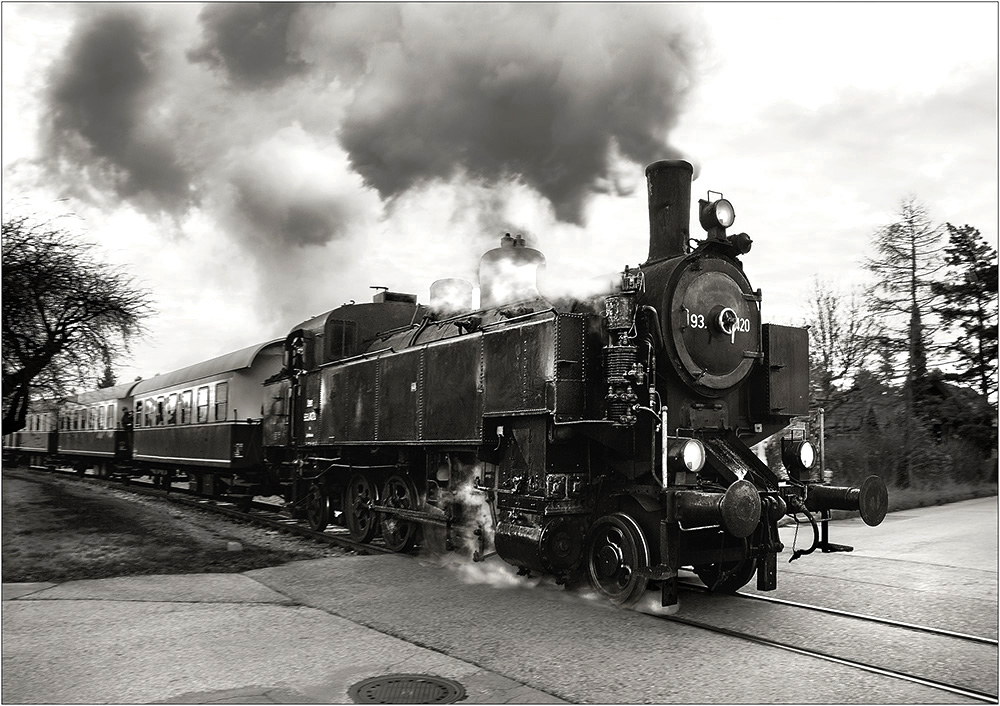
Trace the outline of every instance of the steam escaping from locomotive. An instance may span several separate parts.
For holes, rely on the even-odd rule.
[[[484,308],[492,308],[500,305],[538,298],[538,274],[545,266],[545,259],[540,251],[526,247],[524,238],[520,235],[513,237],[508,233],[500,240],[500,247],[490,250],[481,257],[479,269],[480,293],[480,306]]]
[[[434,281],[429,289],[430,301],[429,307],[439,315],[445,317],[473,310],[473,284],[467,280],[458,278],[445,278]]]

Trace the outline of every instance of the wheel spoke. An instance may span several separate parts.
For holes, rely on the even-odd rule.
[[[382,512],[379,522],[384,540],[388,548],[398,552],[407,551],[415,545],[419,527],[419,523]],[[419,509],[422,503],[413,482],[409,477],[401,475],[393,475],[388,478],[383,488],[382,496],[386,507],[401,509],[415,510]]]
[[[373,485],[366,475],[359,473],[352,477],[345,491],[345,501],[343,505],[346,511],[345,516],[346,524],[353,538],[359,541],[366,542],[371,540],[375,535],[377,524],[375,520],[375,513],[371,510],[373,503],[376,498]]]

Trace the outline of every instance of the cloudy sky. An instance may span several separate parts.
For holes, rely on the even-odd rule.
[[[22,213],[52,219],[98,243],[109,261],[131,268],[154,294],[159,312],[119,377],[149,376],[285,334],[293,325],[349,300],[368,301],[374,285],[426,296],[433,279],[456,276],[474,279],[479,255],[511,229],[547,255],[549,271],[570,280],[594,276],[644,261],[649,244],[643,167],[656,159],[682,157],[695,164],[694,202],[710,190],[723,193],[736,206],[736,228],[755,238],[744,264],[754,286],[764,289],[764,320],[800,324],[814,277],[846,288],[867,281],[860,267],[875,229],[892,221],[903,197],[917,196],[935,221],[974,225],[997,242],[997,4],[996,3],[798,3],[421,5],[369,4],[2,4],[3,218]]]

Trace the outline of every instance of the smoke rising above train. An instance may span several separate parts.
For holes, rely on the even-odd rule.
[[[436,189],[463,194],[454,199],[467,213],[454,222],[435,220],[473,243],[454,260],[474,259],[505,230],[525,230],[510,204],[526,192],[563,223],[583,226],[588,202],[597,194],[630,194],[640,183],[620,166],[679,154],[667,141],[692,84],[699,47],[692,11],[676,6],[303,4],[237,4],[196,6],[78,6],[71,38],[45,77],[44,98],[50,118],[43,127],[43,179],[57,180],[66,195],[107,206],[122,201],[154,218],[171,221],[182,234],[195,216],[224,229],[233,243],[254,258],[264,291],[302,295],[305,286],[279,256],[291,250],[321,251],[329,267],[356,261],[367,239],[403,240],[401,211],[414,212],[406,196]],[[493,231],[484,236],[472,226],[488,224]]]

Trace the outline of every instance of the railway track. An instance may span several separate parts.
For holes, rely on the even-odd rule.
[[[278,505],[256,501],[251,504],[252,511],[244,511],[227,501],[198,495],[188,489],[173,487],[168,491],[151,483],[133,479],[126,483],[90,475],[82,475],[70,469],[50,468],[42,466],[29,466],[30,470],[47,472],[86,482],[98,483],[105,486],[138,494],[166,499],[172,502],[204,510],[286,533],[342,547],[363,555],[393,553],[376,543],[361,543],[351,539],[347,530],[337,527],[318,532],[309,528],[304,520],[294,519],[283,513]]]
[[[938,691],[984,703],[998,703],[996,672],[991,675],[979,673],[957,677],[949,672],[948,660],[966,664],[998,665],[998,641],[992,638],[953,631],[749,593],[738,593],[724,598],[768,603],[769,611],[748,627],[734,627],[739,621],[729,612],[716,612],[709,604],[714,599],[708,596],[705,603],[685,601],[683,615],[661,615],[666,620],[761,645],[791,652],[928,687]],[[818,625],[813,617],[811,629],[789,640],[790,629],[780,627],[800,624],[791,612],[815,614],[835,622]],[[835,635],[839,632],[861,636],[848,647],[833,640],[810,638],[810,635]],[[885,645],[910,645],[914,658],[900,660],[906,664],[891,664],[900,658]],[[703,585],[680,583],[685,592],[702,595],[710,593]],[[872,626],[863,630],[845,629],[845,622],[853,626],[863,625]],[[922,661],[920,654],[936,656]],[[848,652],[868,654],[859,656]]]
[[[862,621],[902,628],[908,630],[958,639],[980,644],[996,646],[1000,643],[997,639],[911,623],[846,611],[767,596],[742,592],[738,592],[732,595],[741,598],[788,606],[815,612],[844,617],[854,618]],[[708,593],[708,589],[700,584],[682,583],[678,585],[685,590]]]

